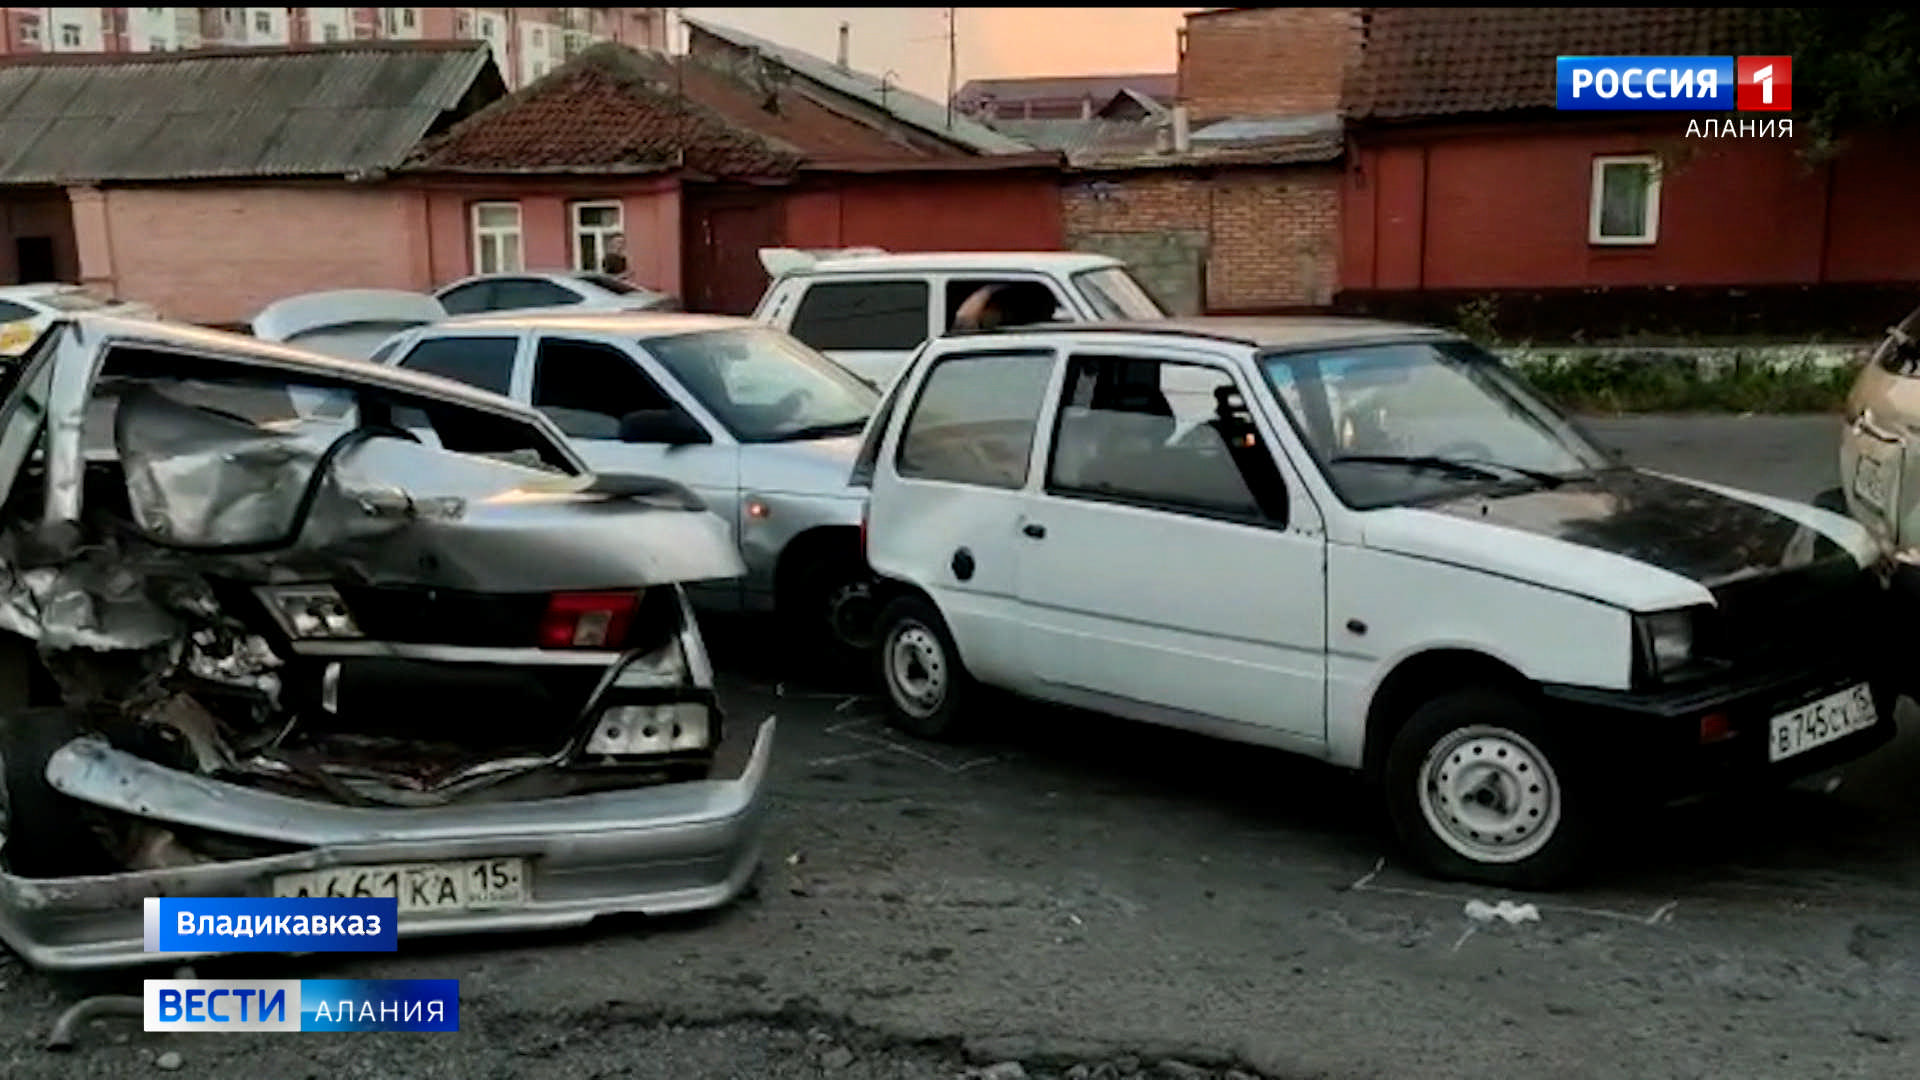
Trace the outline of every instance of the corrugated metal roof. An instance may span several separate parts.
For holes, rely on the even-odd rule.
[[[963,115],[958,109],[951,110],[952,124],[948,125],[949,107],[890,83],[883,88],[881,79],[858,70],[844,69],[820,57],[703,20],[682,16],[681,22],[740,48],[755,49],[806,79],[884,111],[899,120],[935,136],[956,142],[978,153],[1026,153],[1032,147],[1001,134]]]
[[[492,93],[505,93],[487,47],[479,43],[362,42],[343,45],[148,55],[62,56],[0,66],[0,183],[46,183],[341,175],[398,166],[446,113],[460,106],[479,80],[490,76]]]

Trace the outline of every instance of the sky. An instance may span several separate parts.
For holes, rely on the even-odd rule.
[[[1190,8],[957,8],[955,88],[974,78],[1174,72],[1176,63],[1176,32]],[[940,102],[947,98],[947,21],[945,8],[683,8],[688,16],[727,26],[832,60],[836,57],[839,23],[850,24],[850,66],[877,75],[895,73],[898,84]]]

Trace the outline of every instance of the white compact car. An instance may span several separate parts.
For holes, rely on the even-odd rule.
[[[41,283],[0,287],[0,356],[16,356],[25,351],[52,322],[63,315],[98,314],[134,319],[155,319],[158,314],[150,305],[120,301],[87,286],[61,283]]]
[[[678,309],[678,302],[666,294],[638,286],[606,274],[573,271],[531,272],[483,274],[455,281],[439,289],[434,296],[451,316],[497,312],[570,311],[650,311]]]
[[[1841,763],[1886,742],[1894,729],[1877,624],[1886,601],[1878,545],[1858,523],[1811,506],[1635,470],[1618,462],[1489,355],[1454,334],[1377,322],[1331,319],[1204,320],[1041,327],[938,339],[902,371],[868,430],[853,479],[868,486],[867,557],[881,580],[878,662],[893,722],[923,737],[950,737],[963,728],[976,685],[1304,753],[1365,772],[1380,783],[1402,844],[1431,873],[1510,886],[1549,887],[1581,868],[1588,843],[1624,798],[1684,796],[1737,780],[1782,778]]]

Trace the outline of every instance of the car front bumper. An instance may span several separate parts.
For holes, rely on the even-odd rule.
[[[1542,690],[1574,720],[1600,776],[1612,776],[1619,789],[1641,793],[1655,801],[1669,801],[1755,783],[1783,782],[1855,760],[1894,738],[1896,692],[1881,665],[1862,661],[1824,662],[1765,676],[1660,690],[1624,692],[1549,685]],[[1768,760],[1769,724],[1772,718],[1863,682],[1872,688],[1876,714],[1874,725],[1776,762]]]
[[[523,802],[480,803],[419,809],[352,807],[312,802],[177,773],[155,797],[168,800],[168,819],[183,822],[217,812],[225,821],[245,820],[290,842],[316,841],[290,854],[81,878],[25,879],[0,872],[0,939],[36,968],[74,970],[179,962],[210,954],[148,953],[144,951],[143,900],[149,897],[271,897],[274,878],[288,873],[344,866],[431,862],[517,856],[528,860],[528,901],[516,909],[401,914],[400,937],[568,927],[617,913],[665,914],[713,908],[727,903],[746,889],[759,863],[764,790],[776,725],[771,717],[761,723],[739,776]],[[99,746],[79,755],[76,742],[61,750],[50,768],[151,781],[152,764]]]

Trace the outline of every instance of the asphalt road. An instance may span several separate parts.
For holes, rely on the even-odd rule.
[[[0,1076],[145,1076],[177,1061],[180,1076],[367,1077],[952,1077],[996,1063],[998,1077],[1154,1075],[1304,1077],[1883,1077],[1920,1075],[1920,784],[1920,738],[1911,735],[1835,778],[1771,797],[1671,809],[1637,825],[1585,888],[1518,898],[1429,882],[1400,868],[1365,791],[1343,774],[1305,761],[1085,714],[1038,708],[1001,707],[978,742],[937,748],[892,736],[858,692],[782,681],[777,644],[739,627],[714,627],[730,711],[777,713],[781,725],[766,869],[756,894],[728,910],[694,918],[618,921],[575,933],[431,942],[385,958],[248,959],[201,965],[200,976],[461,978],[463,1030],[456,1035],[144,1035],[131,1020],[100,1021],[68,1055],[37,1048],[57,1010],[89,991],[136,987],[130,976],[53,980],[0,959]],[[1832,483],[1833,421],[1825,419],[1597,421],[1595,431],[1647,466],[1804,498]],[[1468,900],[1532,902],[1538,920],[1482,923],[1464,914]]]

